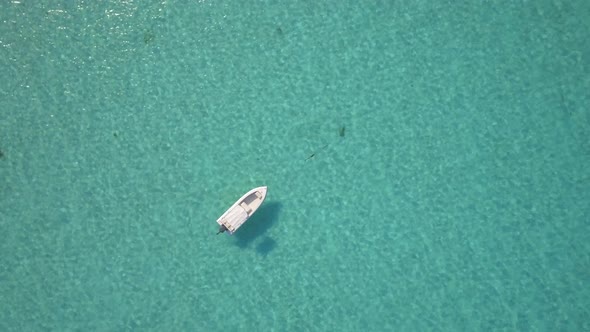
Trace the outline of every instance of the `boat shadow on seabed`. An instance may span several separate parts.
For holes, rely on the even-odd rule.
[[[236,239],[236,244],[241,248],[247,248],[253,241],[262,236],[272,227],[276,224],[282,205],[281,203],[275,202],[266,202],[256,211],[252,217],[248,219],[238,231],[233,234]],[[261,254],[266,255],[276,246],[276,242],[267,236],[262,242],[257,245],[256,250]]]

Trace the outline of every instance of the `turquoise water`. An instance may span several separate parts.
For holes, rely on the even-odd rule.
[[[574,331],[590,330],[590,166],[590,45],[588,41],[590,1],[484,1],[471,4],[436,1],[297,1],[282,5],[275,1],[254,1],[243,7],[232,1],[191,1],[164,1],[149,5],[136,2],[3,2],[0,6],[0,302],[0,330],[7,331]],[[261,184],[270,187],[265,205],[234,236],[218,235],[215,220],[246,191]]]

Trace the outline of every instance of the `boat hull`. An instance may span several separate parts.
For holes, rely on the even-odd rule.
[[[223,214],[218,218],[217,222],[220,226],[220,232],[226,231],[230,236],[239,229],[256,211],[262,204],[266,198],[267,190],[267,186],[262,186],[250,190],[239,199]]]

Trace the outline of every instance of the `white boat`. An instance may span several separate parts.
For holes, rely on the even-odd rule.
[[[267,186],[253,188],[245,194],[232,205],[217,221],[220,226],[217,234],[227,231],[231,236],[240,227],[244,224],[247,219],[252,216],[257,209],[262,205],[267,193]]]

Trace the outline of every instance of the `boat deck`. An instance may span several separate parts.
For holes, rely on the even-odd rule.
[[[266,186],[252,189],[244,195],[229,208],[216,222],[221,226],[220,232],[223,232],[223,228],[229,231],[230,236],[260,207],[266,196],[267,188]]]
[[[226,228],[231,232],[233,232],[239,228],[242,224],[248,217],[248,212],[243,206],[239,205],[234,207],[221,221]]]

